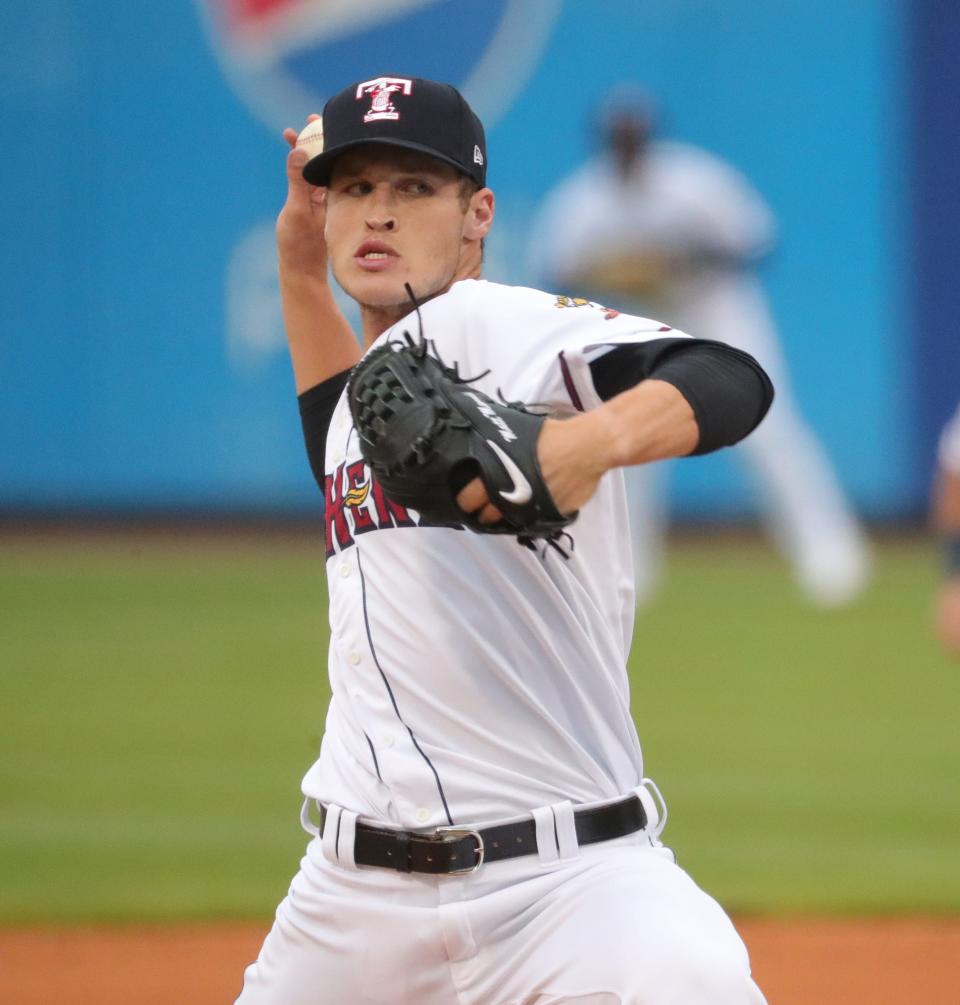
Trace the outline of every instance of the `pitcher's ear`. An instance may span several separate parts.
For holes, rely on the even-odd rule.
[[[487,236],[491,228],[495,213],[495,197],[491,189],[483,188],[478,190],[471,196],[467,211],[465,236],[474,240],[481,240]]]

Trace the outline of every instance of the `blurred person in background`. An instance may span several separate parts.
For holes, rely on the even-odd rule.
[[[762,198],[735,169],[706,151],[682,143],[652,139],[653,113],[649,97],[635,85],[621,85],[604,97],[597,116],[602,148],[598,155],[564,179],[547,196],[533,224],[527,264],[540,285],[635,313],[661,318],[696,337],[726,342],[750,353],[768,370],[778,394],[765,421],[736,452],[760,481],[765,514],[774,540],[790,561],[801,590],[814,603],[830,607],[854,600],[867,582],[870,561],[867,543],[824,453],[793,401],[772,317],[754,267],[774,245],[774,219]],[[637,594],[640,601],[653,593],[660,576],[667,517],[660,467],[633,468],[628,474]]]
[[[944,556],[944,579],[938,591],[935,619],[935,625],[938,638],[952,655],[960,657],[960,405],[943,432],[939,443],[937,480],[934,492],[933,513],[935,527],[942,537]]]

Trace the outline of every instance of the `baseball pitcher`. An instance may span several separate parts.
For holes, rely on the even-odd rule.
[[[577,296],[494,284],[481,279],[483,244],[496,216],[483,127],[456,89],[425,79],[382,76],[354,83],[334,96],[287,159],[288,197],[277,224],[282,299],[309,459],[323,496],[329,595],[331,699],[320,756],[303,779],[303,826],[313,837],[257,960],[246,970],[240,1005],[551,1005],[762,1005],[744,946],[723,910],[689,878],[660,840],[667,811],[645,768],[630,706],[626,667],[635,607],[623,467],[715,450],[742,439],[759,423],[773,399],[770,381],[750,355]],[[360,305],[363,349],[334,303],[327,273]]]

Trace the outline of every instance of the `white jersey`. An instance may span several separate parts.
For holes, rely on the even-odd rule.
[[[960,408],[959,406],[953,416],[943,430],[939,441],[938,452],[938,460],[941,467],[952,474],[960,476]]]
[[[626,663],[633,630],[634,594],[627,511],[621,472],[609,472],[569,529],[573,544],[568,561],[551,549],[528,550],[511,537],[420,525],[418,514],[388,502],[363,461],[345,396],[340,397],[327,434],[325,508],[331,639],[328,661],[332,693],[321,754],[302,782],[305,795],[408,828],[499,819],[568,798],[576,803],[615,797],[639,785],[643,776],[640,745],[631,715]],[[466,279],[421,307],[423,330],[447,364],[456,361],[466,378],[490,370],[475,386],[491,395],[547,406],[557,416],[600,405],[588,361],[613,345],[683,334],[646,319],[530,289]],[[377,341],[419,333],[412,313]]]

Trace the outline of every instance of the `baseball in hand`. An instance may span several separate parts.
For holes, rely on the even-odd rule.
[[[299,133],[296,143],[296,149],[305,149],[310,160],[324,151],[324,140],[323,119],[319,118],[311,122]]]

